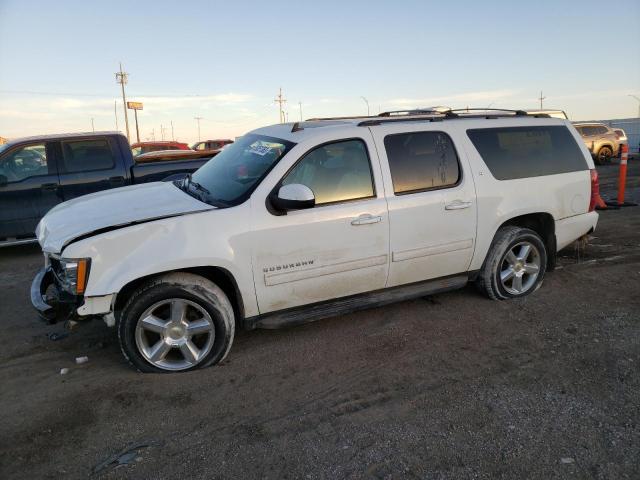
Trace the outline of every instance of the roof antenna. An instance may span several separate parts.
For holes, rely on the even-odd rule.
[[[295,122],[293,125],[291,132],[292,133],[293,133],[304,130],[304,129],[300,124],[300,122]]]

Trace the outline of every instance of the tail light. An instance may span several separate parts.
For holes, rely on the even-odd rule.
[[[599,195],[599,184],[598,173],[596,169],[590,169],[591,187],[591,194],[589,208],[589,212],[594,211],[596,206]]]

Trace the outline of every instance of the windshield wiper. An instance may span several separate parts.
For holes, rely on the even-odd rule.
[[[179,188],[184,191],[188,194],[197,198],[202,201],[211,205],[218,208],[226,208],[230,206],[229,203],[222,200],[206,197],[208,195],[212,195],[208,189],[197,182],[193,181],[190,173],[185,175],[184,179],[182,181],[179,185]],[[195,191],[193,193],[189,188],[189,186],[193,186]],[[196,192],[200,192],[206,195],[199,195]]]
[[[211,192],[199,183],[192,180],[192,176],[190,173],[185,176],[184,183],[182,184],[186,184],[186,188],[187,188],[191,185],[197,190],[206,194],[210,196]]]

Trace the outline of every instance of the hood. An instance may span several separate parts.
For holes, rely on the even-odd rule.
[[[108,229],[121,227],[137,223],[185,214],[210,210],[216,208],[194,198],[180,190],[171,182],[156,182],[107,190],[80,197],[60,204],[48,212],[38,225],[36,235],[43,251],[51,253],[60,253],[67,244],[80,237]]]

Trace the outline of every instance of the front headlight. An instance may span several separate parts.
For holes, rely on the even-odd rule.
[[[84,294],[89,275],[90,259],[86,258],[80,259],[69,259],[61,258],[56,260],[52,259],[51,262],[52,269],[59,284],[62,289],[74,295],[80,295]]]

